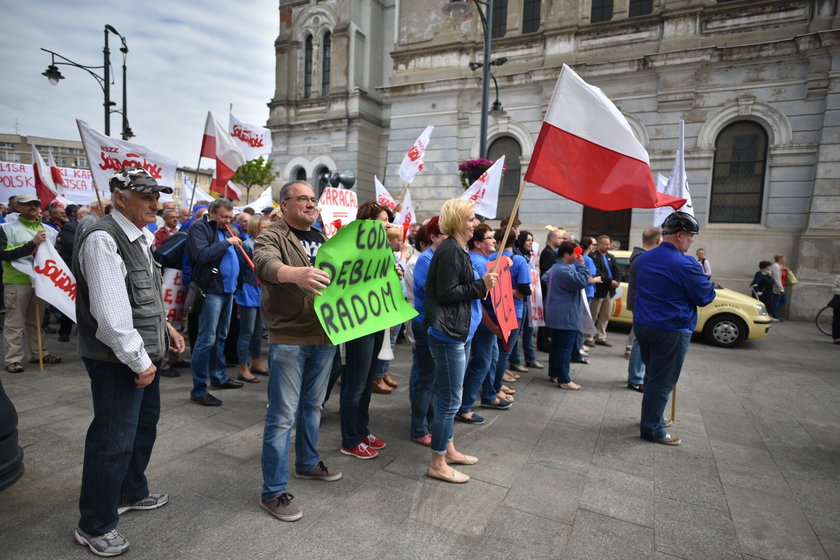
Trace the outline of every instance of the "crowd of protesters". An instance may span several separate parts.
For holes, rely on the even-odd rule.
[[[386,230],[404,297],[419,314],[408,323],[356,338],[338,347],[331,343],[314,312],[314,300],[331,281],[326,272],[314,267],[319,247],[327,241],[319,228],[318,200],[310,184],[295,181],[280,188],[278,207],[235,212],[232,201],[222,198],[189,209],[156,198],[170,191],[136,168],[118,172],[111,183],[113,201],[98,200],[85,207],[50,205],[42,213],[40,201],[32,195],[12,200],[1,235],[6,308],[5,343],[6,371],[23,372],[23,341],[28,341],[30,362],[60,363],[61,358],[36,345],[34,294],[29,280],[10,263],[33,253],[38,243],[52,242],[81,278],[77,312],[89,332],[79,334],[79,346],[92,379],[105,388],[94,390],[95,416],[87,437],[81,519],[75,540],[102,556],[124,553],[129,543],[116,530],[119,513],[161,507],[169,496],[149,493],[143,474],[155,437],[148,424],[158,422],[160,376],[177,377],[188,366],[192,374],[191,401],[202,406],[221,406],[223,401],[211,393],[266,381],[268,400],[263,437],[261,507],[278,519],[294,522],[304,514],[288,487],[292,429],[296,429],[294,477],[331,482],[341,479],[342,473],[325,465],[317,449],[321,409],[338,383],[342,453],[365,461],[379,457],[389,443],[372,433],[371,395],[389,395],[397,385],[382,349],[402,336],[413,348],[406,407],[411,412],[406,438],[430,449],[427,476],[454,484],[470,481],[469,473],[454,468],[477,464],[480,458],[460,452],[455,445],[456,423],[483,424],[483,414],[499,414],[514,407],[517,380],[530,369],[547,369],[537,358],[536,348],[548,353],[547,381],[566,391],[580,391],[583,385],[572,379],[572,364],[589,364],[593,346],[608,346],[606,325],[621,275],[611,252],[617,245],[606,235],[577,241],[566,231],[552,227],[538,255],[534,235],[506,217],[496,229],[478,220],[473,202],[455,198],[444,203],[439,214],[404,231],[389,208],[371,200],[359,206],[357,219],[378,221]],[[191,353],[177,331],[160,316],[160,296],[141,293],[144,285],[161,280],[154,262],[181,270],[187,292],[185,329]],[[121,410],[129,410],[134,420],[118,434],[137,433],[143,449],[119,448],[120,460],[132,465],[127,475],[107,465],[114,435],[103,425]],[[784,255],[777,255],[776,264],[764,263],[753,288],[776,311],[785,286]],[[516,326],[504,333],[490,295],[499,279],[499,264],[510,270]],[[631,331],[626,357],[630,358],[628,388],[644,393],[644,359],[652,352],[646,338],[640,348]],[[648,410],[646,439],[673,445],[679,440],[665,434],[658,404]],[[530,299],[537,280],[543,295],[544,326],[536,331]],[[660,228],[647,228],[632,260],[660,244]],[[712,268],[700,254],[685,266],[708,284]],[[131,304],[118,313],[107,309],[108,282],[119,287],[120,299]],[[126,376],[125,388],[108,385],[102,375],[111,364]],[[69,341],[73,322],[59,315],[59,341]],[[136,386],[145,391],[136,403],[127,396],[103,397]],[[113,263],[92,265],[95,251],[103,251]],[[111,324],[112,338],[91,335],[103,324]],[[629,305],[633,306],[634,270],[631,266]],[[226,374],[227,366],[236,366],[236,380]],[[128,493],[118,491],[121,484],[133,484]],[[268,342],[267,361],[262,356],[263,340]]]

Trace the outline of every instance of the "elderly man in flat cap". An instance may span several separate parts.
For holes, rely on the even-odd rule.
[[[109,183],[114,210],[84,230],[74,249],[73,268],[77,283],[78,346],[91,380],[94,416],[86,436],[81,493],[79,503],[81,516],[74,536],[76,541],[100,556],[116,556],[128,549],[128,542],[116,529],[120,514],[133,510],[151,510],[167,504],[168,494],[150,494],[144,473],[152,452],[160,410],[159,377],[157,373],[168,347],[177,352],[184,350],[184,339],[166,320],[162,297],[161,273],[151,255],[153,236],[145,226],[155,221],[160,192],[171,193],[171,187],[159,185],[145,169],[129,166],[114,174]]]

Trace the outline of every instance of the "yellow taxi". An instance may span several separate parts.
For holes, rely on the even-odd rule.
[[[735,347],[747,339],[763,339],[771,327],[772,321],[763,303],[746,295],[715,285],[716,297],[712,303],[705,307],[698,308],[698,320],[695,332],[701,333],[708,342],[714,345],[724,347]],[[631,251],[616,250],[611,252],[615,257],[621,276],[620,287],[617,289],[610,318],[610,322],[632,324],[632,312],[626,308],[627,279],[630,266],[629,262]]]

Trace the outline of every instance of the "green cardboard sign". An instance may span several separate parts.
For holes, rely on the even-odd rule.
[[[316,315],[333,344],[338,344],[400,324],[415,317],[418,313],[404,298],[398,274],[394,269],[394,255],[389,246],[385,229],[381,221],[367,220],[356,220],[341,229],[318,249],[315,266],[329,273],[331,283],[315,300]]]

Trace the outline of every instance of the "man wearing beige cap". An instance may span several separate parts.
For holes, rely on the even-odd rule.
[[[52,227],[45,229],[41,221],[41,204],[37,197],[30,195],[18,195],[17,200],[17,207],[20,213],[17,221],[6,223],[0,230],[0,257],[3,268],[4,300],[6,308],[6,314],[3,332],[5,356],[5,369],[10,373],[18,373],[24,370],[22,364],[24,356],[23,341],[25,335],[29,348],[29,363],[39,362],[39,354],[36,315],[36,298],[30,277],[24,270],[32,268],[32,256],[40,244],[45,241],[55,245],[57,233]],[[50,364],[59,363],[62,358],[50,354],[42,347],[44,363]]]

